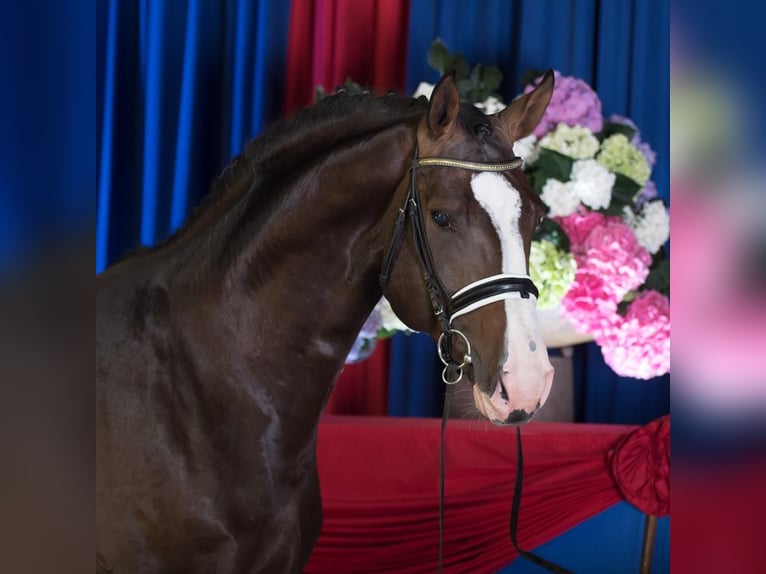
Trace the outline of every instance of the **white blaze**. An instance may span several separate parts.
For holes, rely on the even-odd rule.
[[[507,179],[498,173],[488,172],[482,172],[472,176],[471,185],[474,195],[478,202],[487,212],[499,235],[502,255],[502,273],[517,274],[526,274],[526,263],[522,238],[519,229],[519,221],[521,213],[521,198],[518,190],[512,187]]]
[[[506,353],[502,382],[512,401],[520,401],[527,405],[526,409],[533,408],[540,398],[541,387],[531,380],[541,380],[544,371],[550,367],[545,347],[539,336],[536,308],[536,299],[531,295],[527,300],[517,294],[512,298],[506,298],[504,302],[506,317],[505,339]],[[471,187],[477,201],[488,214],[498,234],[501,248],[502,266],[501,273],[521,275],[527,274],[524,246],[519,227],[521,212],[521,197],[519,191],[512,186],[508,180],[499,173],[482,172],[472,177]]]

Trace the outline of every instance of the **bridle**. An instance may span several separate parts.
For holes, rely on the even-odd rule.
[[[497,301],[519,297],[527,299],[532,295],[538,298],[538,290],[530,276],[503,273],[476,280],[449,296],[438,275],[427,240],[420,200],[415,181],[417,170],[422,167],[435,166],[458,168],[480,172],[499,172],[510,171],[522,167],[523,160],[518,158],[502,163],[487,163],[435,157],[419,158],[417,144],[409,169],[409,187],[403,204],[398,211],[393,234],[380,275],[380,285],[385,296],[394,265],[401,249],[404,239],[407,219],[411,220],[416,249],[433,311],[439,322],[441,330],[437,343],[438,355],[443,364],[442,379],[447,386],[441,426],[440,453],[439,544],[438,571],[442,572],[444,517],[444,482],[445,470],[444,437],[454,387],[462,378],[464,369],[472,364],[470,341],[464,333],[452,327],[452,322],[455,318]],[[519,555],[552,572],[562,574],[572,574],[572,572],[519,547],[517,540],[517,529],[522,491],[523,461],[520,427],[516,427],[517,454],[517,469],[510,523],[510,538]],[[452,336],[459,336],[467,349],[461,360],[454,359],[452,352]]]
[[[419,168],[429,166],[457,168],[480,172],[498,172],[509,171],[522,167],[523,160],[518,158],[502,163],[487,163],[435,157],[419,159],[417,145],[409,169],[409,186],[403,206],[399,208],[392,238],[385,258],[380,277],[380,284],[385,296],[393,268],[403,243],[407,219],[411,221],[415,244],[433,311],[440,324],[441,332],[437,344],[439,357],[444,365],[442,380],[446,385],[454,385],[462,379],[463,369],[471,364],[471,345],[465,334],[452,327],[452,321],[462,315],[494,302],[513,297],[529,298],[531,294],[537,298],[538,290],[528,275],[499,274],[474,281],[449,296],[438,275],[427,240],[420,198],[416,185],[416,175]],[[457,336],[463,340],[467,350],[459,361],[452,356],[452,336]]]

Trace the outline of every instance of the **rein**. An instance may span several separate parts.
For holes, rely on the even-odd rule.
[[[451,401],[455,386],[463,378],[463,369],[472,365],[470,342],[464,333],[452,327],[452,321],[456,318],[491,303],[509,298],[514,294],[526,299],[533,295],[538,298],[538,289],[528,275],[498,274],[472,282],[449,296],[437,272],[427,240],[420,199],[415,183],[417,168],[432,166],[458,168],[481,172],[501,172],[516,169],[523,165],[523,160],[518,158],[502,163],[487,163],[435,157],[419,158],[417,145],[409,170],[409,186],[404,203],[398,210],[393,236],[386,255],[380,276],[380,285],[385,296],[394,265],[403,244],[407,220],[411,221],[417,254],[421,264],[424,279],[434,314],[439,322],[441,333],[437,342],[438,355],[443,364],[442,379],[447,386],[443,410],[440,435],[439,545],[438,572],[442,573],[444,528],[445,462],[445,433]],[[517,470],[510,521],[510,539],[519,555],[556,574],[572,574],[570,571],[520,548],[517,541],[517,529],[523,481],[523,460],[520,427],[516,427]],[[461,360],[454,359],[452,351],[453,336],[460,337],[467,349]]]

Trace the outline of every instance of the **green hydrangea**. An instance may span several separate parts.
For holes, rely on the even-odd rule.
[[[547,148],[558,152],[574,159],[588,159],[594,157],[599,148],[599,143],[595,136],[588,129],[578,125],[574,126],[570,126],[564,123],[559,123],[554,131],[546,135],[540,142],[541,147]]]
[[[558,248],[548,240],[532,241],[529,263],[530,276],[539,289],[540,295],[537,305],[541,309],[552,309],[557,307],[573,282],[577,266],[573,255]]]
[[[621,174],[631,179],[642,186],[646,183],[650,176],[651,170],[644,155],[638,148],[631,144],[625,134],[618,133],[606,138],[602,143],[596,160],[612,172]]]

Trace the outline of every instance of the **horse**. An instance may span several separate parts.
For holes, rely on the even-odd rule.
[[[181,229],[160,245],[127,256],[97,276],[96,502],[97,572],[228,572],[290,573],[302,571],[320,534],[322,515],[315,449],[320,415],[359,330],[383,292],[396,313],[410,328],[433,335],[445,364],[445,383],[469,377],[478,411],[497,424],[521,424],[533,416],[549,394],[554,372],[536,324],[536,290],[527,273],[531,238],[546,212],[513,153],[514,142],[532,132],[550,100],[554,78],[549,71],[537,88],[490,117],[460,99],[453,72],[440,77],[430,99],[336,93],[270,127],[224,170],[214,183],[212,191]]]

